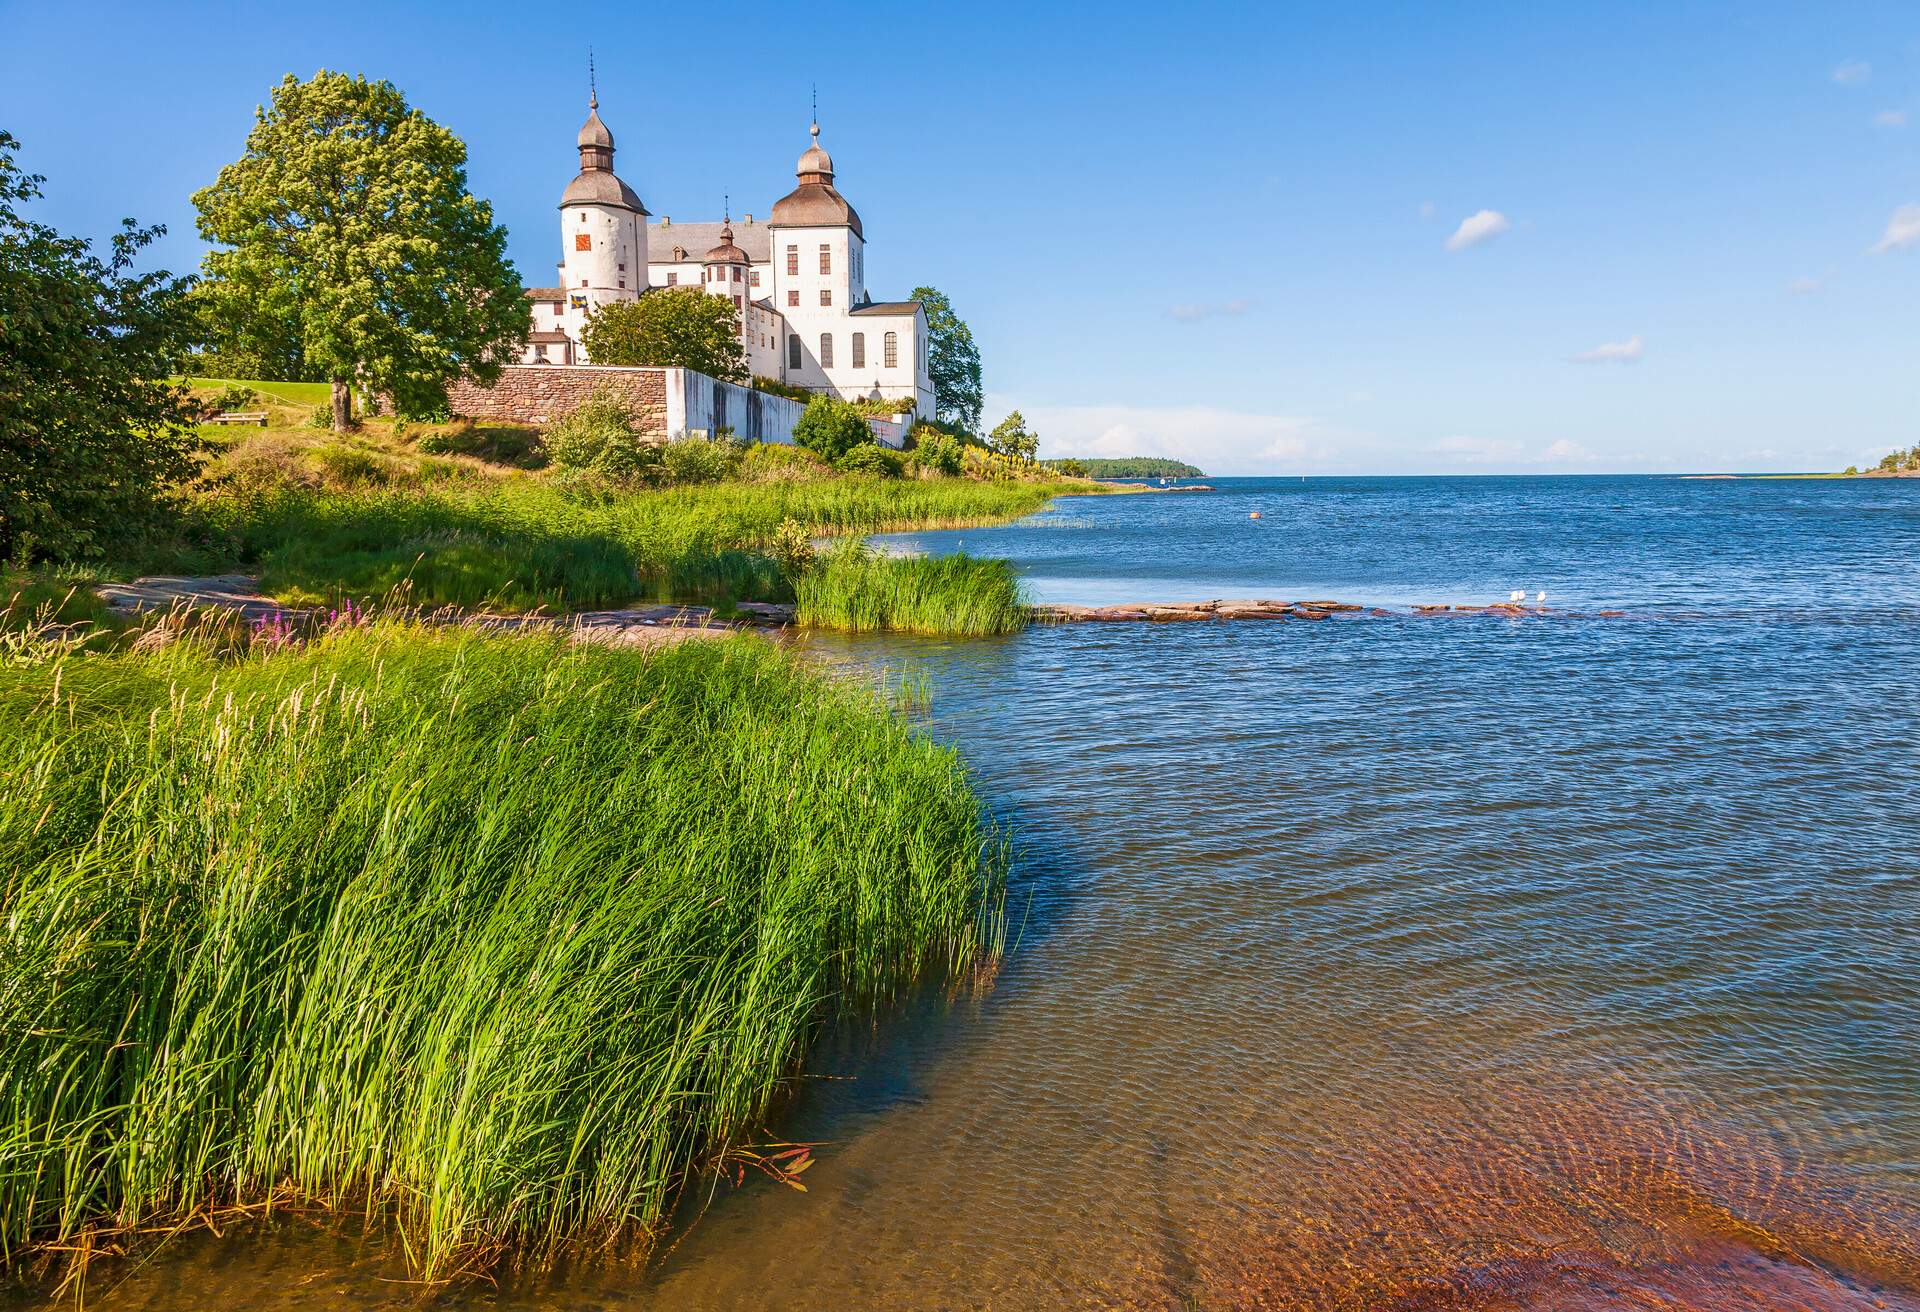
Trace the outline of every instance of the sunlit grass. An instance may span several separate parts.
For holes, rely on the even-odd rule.
[[[1027,624],[1027,610],[1016,573],[1008,561],[955,555],[940,558],[883,556],[872,553],[849,540],[824,556],[795,583],[798,622],[806,626],[854,632],[896,631],[938,635],[981,636],[1015,632]]]
[[[655,654],[385,623],[335,632],[306,647],[222,662],[189,639],[153,653],[88,657],[67,649],[0,665],[0,955],[0,1239],[11,1259],[100,1223],[121,1229],[282,1188],[335,1205],[371,1203],[393,1215],[422,1274],[442,1277],[511,1247],[537,1255],[659,1225],[678,1188],[752,1131],[826,1015],[880,1006],[917,978],[963,973],[998,950],[1004,868],[954,753],[912,736],[876,695],[828,683],[760,640],[695,643]]]

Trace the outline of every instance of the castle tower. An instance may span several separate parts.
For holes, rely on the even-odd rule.
[[[614,140],[597,111],[597,90],[590,95],[590,113],[577,138],[580,172],[564,191],[560,204],[562,254],[558,279],[566,297],[565,331],[577,342],[588,311],[613,301],[635,299],[647,286],[646,210],[638,195],[613,172]]]
[[[703,288],[711,294],[730,298],[738,315],[738,328],[743,344],[751,340],[748,327],[750,292],[750,256],[736,244],[729,213],[725,218],[720,235],[720,243],[706,252],[703,258]]]
[[[821,143],[819,123],[811,125],[811,144],[796,163],[797,188],[774,204],[768,220],[774,308],[787,319],[786,378],[821,391],[842,381],[838,374],[850,364],[851,338],[846,331],[847,315],[867,301],[864,284],[864,235],[859,215],[834,186],[834,165]]]

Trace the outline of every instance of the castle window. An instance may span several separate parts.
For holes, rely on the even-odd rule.
[[[743,309],[742,297],[736,293],[732,298],[737,310]]]
[[[670,287],[678,284],[678,272],[669,272],[666,277],[666,285]]]
[[[552,304],[552,312],[557,317],[563,316],[564,311],[564,303],[557,302]]]
[[[624,289],[626,285],[626,281],[623,277],[618,280],[618,288]]]
[[[898,336],[896,332],[889,331],[884,334],[883,341],[883,358],[882,363],[885,368],[892,369],[898,367]]]
[[[855,369],[861,369],[865,367],[865,342],[864,333],[857,332],[852,335],[851,344],[851,366]]]
[[[831,334],[823,333],[820,337],[819,361],[822,368],[833,368],[833,343]]]
[[[616,268],[620,272],[626,272],[626,265],[623,263],[619,263]]]
[[[829,244],[823,243],[819,246],[819,271],[822,275],[831,273],[831,248]]]
[[[798,370],[802,364],[802,350],[800,338],[796,335],[790,335],[788,340],[789,368]]]
[[[823,307],[832,305],[831,291],[827,289],[822,289],[820,293],[820,303]]]
[[[534,349],[535,359],[539,362],[543,363],[547,361],[547,348],[545,344],[536,344]]]
[[[731,269],[731,281],[737,283],[741,281],[741,271],[737,266]]]
[[[750,272],[750,286],[758,288],[761,284],[761,275],[759,270],[754,270]]]
[[[786,274],[798,276],[798,246],[790,244],[786,248]]]
[[[787,302],[788,306],[797,308],[799,305],[799,293],[797,289],[789,289],[787,295]]]

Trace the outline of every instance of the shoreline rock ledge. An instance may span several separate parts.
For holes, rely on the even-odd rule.
[[[1031,608],[1032,620],[1041,623],[1127,622],[1162,623],[1238,621],[1324,621],[1335,616],[1361,616],[1373,618],[1416,618],[1469,615],[1527,618],[1567,614],[1544,607],[1504,603],[1482,606],[1425,604],[1399,610],[1331,600],[1287,601],[1267,599],[1217,599],[1187,603],[1128,603],[1099,606],[1063,604],[1038,605]],[[1598,612],[1608,618],[1622,615],[1620,611]]]

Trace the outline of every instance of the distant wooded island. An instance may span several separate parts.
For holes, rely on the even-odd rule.
[[[1096,478],[1188,478],[1205,477],[1204,472],[1195,466],[1171,459],[1142,457],[1122,458],[1067,458],[1042,461],[1043,465],[1064,474]]]

